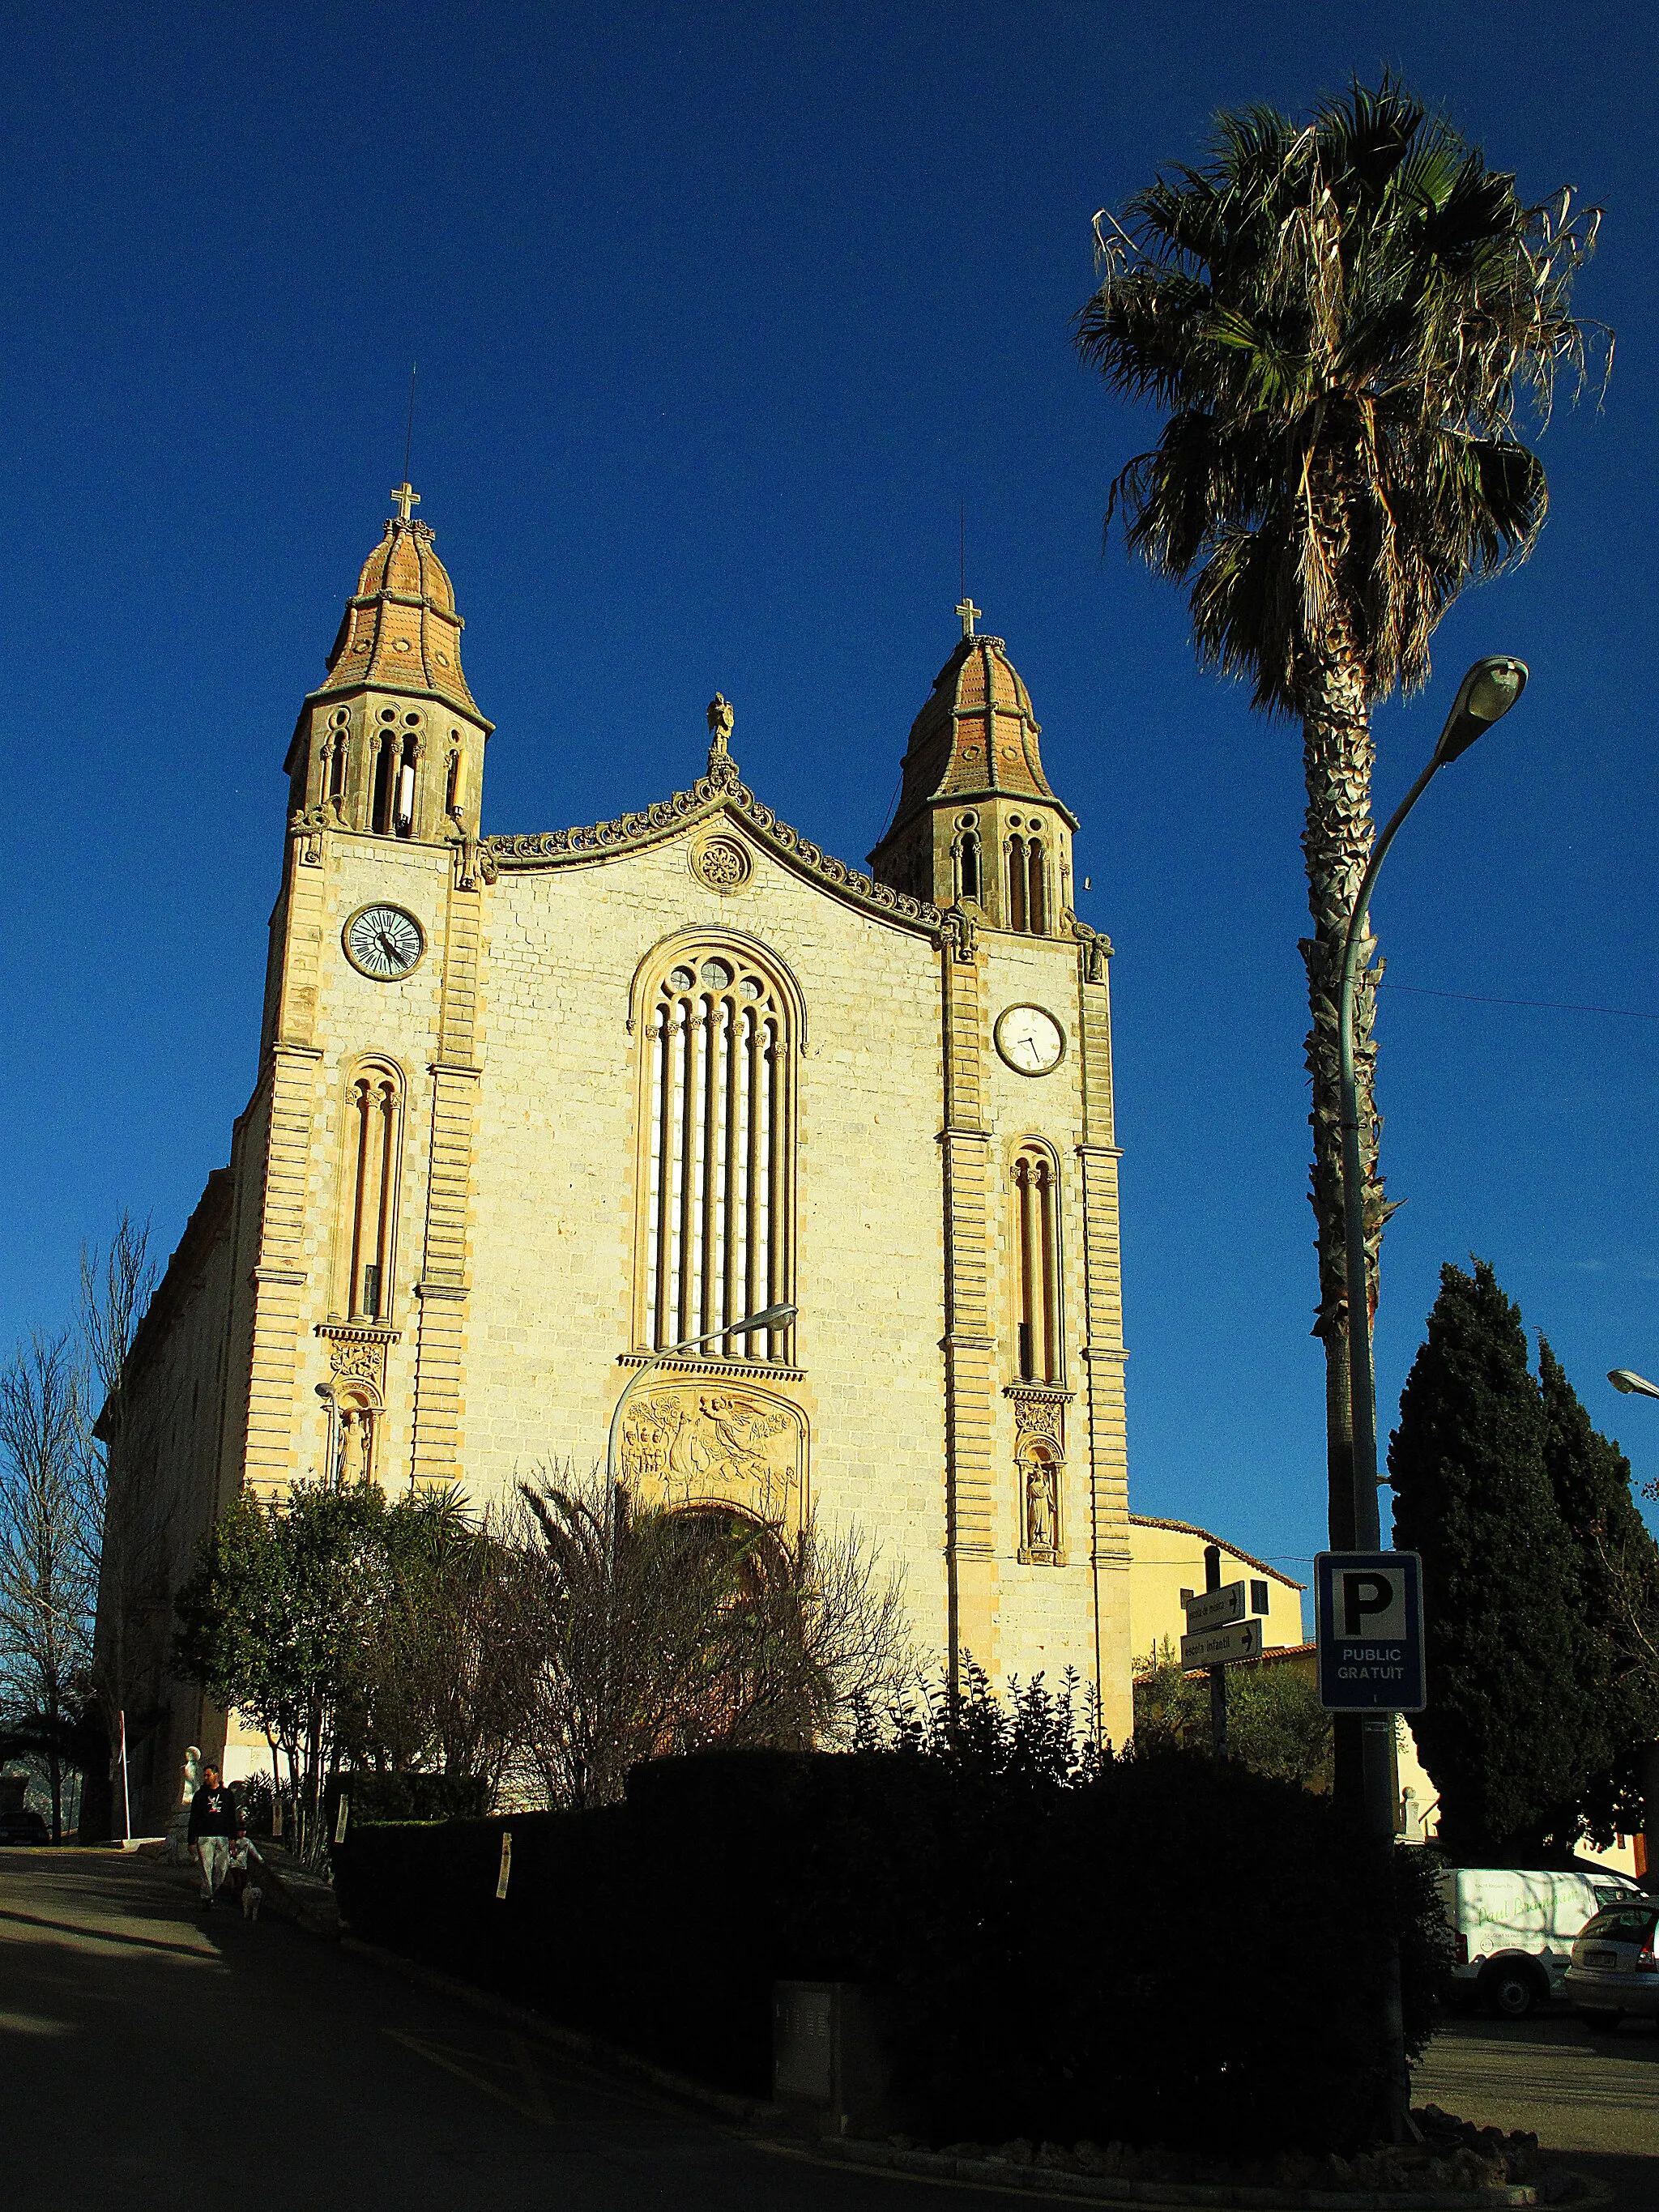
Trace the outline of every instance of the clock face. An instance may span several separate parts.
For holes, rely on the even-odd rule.
[[[1045,1075],[1059,1066],[1066,1049],[1066,1033],[1058,1021],[1044,1009],[1030,1004],[1006,1008],[996,1023],[994,1037],[999,1054],[1011,1068],[1026,1076]]]
[[[359,971],[377,981],[398,980],[412,972],[424,951],[424,935],[417,921],[403,908],[382,903],[364,907],[351,916],[343,933],[343,944],[348,957]]]

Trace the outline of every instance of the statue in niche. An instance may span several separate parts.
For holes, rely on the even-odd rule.
[[[338,1480],[342,1487],[362,1481],[368,1474],[368,1415],[357,1408],[347,1406],[341,1410]]]
[[[1034,1458],[1028,1465],[1025,1480],[1026,1548],[1032,1553],[1053,1553],[1057,1546],[1058,1502],[1054,1465],[1045,1458]]]

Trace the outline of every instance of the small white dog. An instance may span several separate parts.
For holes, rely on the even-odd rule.
[[[234,1844],[230,1856],[230,1865],[233,1874],[240,1876],[240,1905],[243,1916],[248,1921],[257,1923],[264,1891],[258,1881],[259,1863],[245,1838],[238,1838]]]

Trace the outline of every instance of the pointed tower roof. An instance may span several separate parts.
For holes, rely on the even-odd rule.
[[[356,591],[349,599],[327,661],[327,681],[311,696],[313,701],[373,686],[437,697],[489,728],[475,703],[462,670],[459,641],[464,622],[456,611],[453,584],[435,551],[432,528],[410,515],[418,496],[405,482],[391,494],[399,511],[386,521],[382,539],[362,565]]]
[[[1073,830],[1077,820],[1054,795],[1042,769],[1038,744],[1040,732],[1026,686],[1012,663],[1001,637],[975,635],[973,623],[980,611],[966,600],[957,611],[963,623],[963,636],[935,679],[933,691],[912,725],[904,759],[899,802],[882,844],[886,845],[930,802],[940,799],[973,799],[998,795],[1030,799],[1054,806]]]

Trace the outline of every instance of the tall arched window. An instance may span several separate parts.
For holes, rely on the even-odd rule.
[[[644,1029],[642,1165],[643,1341],[654,1350],[685,1341],[792,1297],[793,1149],[793,1041],[790,1003],[779,982],[746,953],[712,945],[682,950],[649,993]],[[708,1346],[708,1355],[787,1364],[793,1358],[793,1330],[720,1338]]]
[[[1035,817],[1027,827],[1030,834],[1017,832],[1009,838],[1007,848],[1007,927],[1012,931],[1046,935],[1048,908],[1045,848]],[[1021,817],[1012,817],[1017,825]]]
[[[325,800],[343,815],[345,799],[349,747],[349,709],[342,708],[335,710],[331,726],[325,741]]]
[[[1026,905],[1026,927],[1031,933],[1042,934],[1047,933],[1047,905],[1044,847],[1041,839],[1034,835],[1028,842],[1026,858],[1028,884]]]
[[[1011,930],[1023,932],[1028,929],[1027,896],[1029,882],[1026,862],[1026,841],[1023,836],[1016,834],[1009,839],[1007,864],[1008,881],[1008,926]]]
[[[391,826],[397,836],[406,838],[411,834],[415,812],[417,768],[420,756],[418,740],[411,731],[405,733],[402,742],[395,793],[393,819]]]
[[[969,814],[958,817],[957,844],[957,894],[961,900],[978,902],[981,898],[981,850],[976,816]]]
[[[1047,1148],[1032,1144],[1019,1150],[1013,1164],[1016,1339],[1016,1369],[1019,1381],[1058,1383],[1062,1373],[1059,1267],[1058,1179],[1054,1161]]]
[[[402,1083],[397,1069],[386,1061],[368,1060],[355,1067],[346,1090],[342,1150],[342,1215],[337,1242],[336,1310],[351,1321],[382,1321],[390,1315],[394,1268],[397,1200],[402,1134]]]
[[[398,750],[396,728],[390,726],[392,710],[383,710],[381,726],[373,742],[374,775],[368,826],[375,834],[391,833]]]

